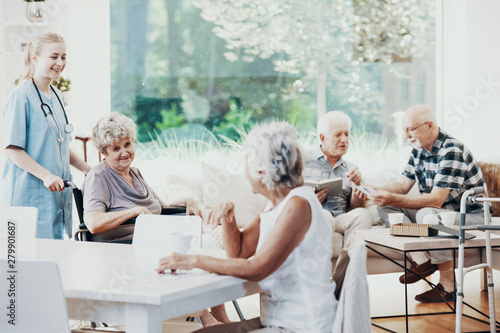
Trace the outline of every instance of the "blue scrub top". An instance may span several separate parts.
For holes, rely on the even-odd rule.
[[[50,100],[45,94],[41,93],[42,100],[50,106],[59,127],[52,127],[58,138],[64,137],[62,144],[56,140],[49,127],[48,121],[53,121],[50,115],[46,117],[42,111],[40,99],[31,80],[27,80],[20,83],[8,98],[4,107],[3,116],[3,128],[4,150],[9,144],[24,149],[31,158],[55,175],[65,180],[71,180],[69,147],[70,135],[63,130],[66,123],[62,108],[53,91]],[[0,206],[32,206],[38,208],[38,219],[37,238],[47,238],[62,239],[64,227],[69,235],[72,234],[72,190],[68,188],[61,192],[51,192],[44,186],[43,181],[17,166],[6,155],[3,177],[0,188]],[[59,90],[55,89],[58,95],[62,100],[62,96]]]

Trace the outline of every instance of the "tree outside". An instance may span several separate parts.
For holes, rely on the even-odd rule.
[[[302,131],[314,130],[317,117],[329,110],[340,109],[351,115],[355,127],[369,132],[392,133],[394,126],[393,113],[416,103],[434,104],[433,89],[426,88],[434,83],[434,0],[402,0],[396,1],[374,0],[311,0],[304,2],[292,0],[193,0],[111,0],[112,74],[112,109],[134,116],[140,128],[140,140],[147,141],[152,133],[189,123],[200,124],[219,136],[236,137],[240,129],[249,129],[254,123],[276,119],[289,121]]]

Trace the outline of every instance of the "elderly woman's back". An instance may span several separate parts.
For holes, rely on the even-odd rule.
[[[274,209],[268,205],[261,215],[258,251],[269,236],[290,199],[297,196],[306,199],[311,208],[311,223],[304,237],[300,243],[277,270],[259,283],[262,290],[261,297],[261,323],[265,326],[292,327],[299,332],[328,332],[332,327],[337,303],[334,296],[335,284],[330,281],[331,273],[331,267],[328,263],[331,257],[331,246],[333,235],[330,227],[324,219],[323,210],[313,191],[310,187],[303,186],[291,190],[287,197]]]
[[[303,164],[302,154],[297,141],[296,132],[291,125],[284,123],[273,123],[252,130],[245,141],[246,167],[245,173],[254,192],[264,195],[270,201],[243,232],[239,230],[235,222],[234,205],[228,201],[220,204],[209,214],[208,221],[213,226],[222,225],[224,245],[229,259],[218,259],[196,255],[187,255],[175,254],[160,259],[160,266],[157,271],[161,273],[166,269],[183,269],[200,268],[211,272],[235,276],[259,282],[262,290],[261,297],[261,317],[255,320],[226,325],[222,328],[212,329],[208,328],[205,332],[248,332],[265,328],[267,332],[331,332],[336,311],[337,303],[334,295],[335,283],[330,281],[331,271],[331,254],[332,232],[324,217],[322,208],[312,188],[303,186],[302,168]]]
[[[296,138],[295,130],[288,124],[279,123],[256,129],[245,142],[244,148],[247,153],[247,164],[255,168],[257,178],[260,172],[265,174],[261,177],[263,183],[268,183],[267,187],[279,188],[279,184],[285,184],[292,190],[275,206],[271,200],[260,215],[259,237],[257,251],[265,250],[264,245],[273,232],[279,230],[284,233],[293,231],[280,229],[279,219],[285,217],[288,209],[294,209],[289,204],[296,197],[306,200],[302,204],[310,209],[310,225],[302,239],[279,268],[259,283],[262,290],[261,297],[261,322],[262,326],[287,327],[299,332],[329,332],[332,327],[337,303],[334,296],[335,284],[330,281],[331,273],[331,245],[333,236],[331,229],[325,220],[322,206],[310,186],[298,186],[303,184],[302,174],[303,164],[301,151],[295,142]]]

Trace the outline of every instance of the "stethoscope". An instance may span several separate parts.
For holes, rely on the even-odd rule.
[[[37,87],[33,78],[32,77],[32,81],[39,97],[41,104],[41,108],[46,118],[51,132],[56,140],[61,143],[64,141],[64,137],[60,127],[59,126],[49,105],[43,102],[41,95]],[[62,102],[52,86],[50,85],[51,89],[56,96],[62,108],[66,123],[64,130],[68,134],[72,133],[74,128],[72,124],[69,124],[66,112]],[[47,117],[50,114],[56,126],[58,133],[59,131],[60,138],[58,138],[51,125]],[[47,107],[48,111],[45,110]]]

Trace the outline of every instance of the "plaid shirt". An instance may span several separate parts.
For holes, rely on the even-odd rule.
[[[349,209],[352,186],[351,182],[347,179],[346,175],[348,171],[356,167],[355,165],[345,160],[341,157],[333,167],[331,165],[328,161],[321,148],[308,152],[303,173],[304,178],[312,179],[318,181],[318,180],[342,177],[342,193],[334,198],[327,198],[322,204],[323,208],[331,212],[335,216],[345,212]]]
[[[443,204],[442,208],[456,211],[460,211],[460,202],[462,194],[467,190],[476,187],[482,187],[484,184],[484,178],[482,172],[470,151],[461,142],[450,136],[441,130],[430,153],[423,149],[413,149],[407,165],[402,175],[418,183],[418,187],[421,194],[430,192],[435,187],[450,189],[450,193]],[[482,203],[472,204],[467,206],[467,212],[470,212],[482,209]]]

